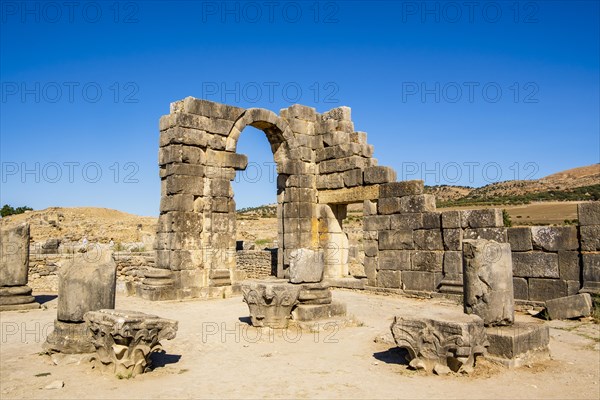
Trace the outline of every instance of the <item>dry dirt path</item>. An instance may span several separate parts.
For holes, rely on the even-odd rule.
[[[531,367],[509,370],[483,360],[472,376],[430,376],[408,370],[393,345],[374,338],[388,335],[392,317],[408,308],[452,307],[460,309],[458,305],[440,300],[423,300],[337,290],[333,297],[347,303],[349,312],[360,322],[355,326],[336,329],[333,325],[318,333],[303,332],[290,328],[284,337],[280,332],[272,335],[266,330],[260,331],[247,325],[248,308],[239,297],[221,300],[153,303],[136,298],[117,297],[117,307],[148,312],[179,321],[179,331],[176,339],[162,343],[168,354],[160,358],[161,365],[150,373],[128,380],[100,374],[86,363],[78,365],[68,357],[55,366],[49,356],[39,354],[45,335],[50,331],[56,312],[56,299],[46,303],[49,309],[25,312],[4,312],[0,314],[2,330],[0,340],[0,398],[82,399],[211,398],[326,398],[557,399],[599,399],[600,351],[598,325],[590,322],[551,322],[551,344],[552,360]],[[65,382],[63,389],[49,390],[43,388],[55,379]]]

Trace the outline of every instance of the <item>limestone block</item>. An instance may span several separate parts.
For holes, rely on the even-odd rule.
[[[577,250],[579,246],[577,235],[577,230],[575,226],[549,227],[544,227],[536,226],[531,228],[533,247],[535,249],[542,249],[546,251],[573,250]]]
[[[166,165],[172,163],[204,164],[206,159],[205,152],[199,147],[180,145],[168,145],[159,149],[159,165]]]
[[[190,194],[194,195],[199,196],[203,195],[204,191],[204,178],[200,176],[178,175],[170,175],[165,178],[166,184],[166,195],[185,194]]]
[[[343,158],[350,157],[354,155],[360,155],[361,151],[361,145],[354,143],[345,142],[330,147],[326,147],[316,150],[316,161],[319,162],[327,160],[338,159]]]
[[[302,105],[298,104],[294,104],[286,109],[280,109],[280,115],[284,118],[288,119],[292,118],[296,118],[301,119],[307,121],[315,121],[316,117],[316,110],[315,108]]]
[[[160,202],[160,212],[165,213],[171,211],[194,212],[194,195],[190,194],[175,194],[171,195],[162,196]]]
[[[435,229],[440,230],[441,228],[441,213],[439,212],[424,212],[423,215],[423,228],[428,229]]]
[[[319,173],[324,174],[348,171],[354,169],[360,169],[364,168],[367,164],[368,159],[362,157],[356,156],[351,156],[349,157],[341,158],[337,159],[324,161],[319,164]]]
[[[304,248],[292,250],[290,257],[290,265],[289,269],[290,277],[290,282],[294,283],[319,282],[323,279],[324,263],[324,253],[322,249],[315,250]]]
[[[326,119],[332,119],[340,121],[351,121],[351,108],[346,106],[339,106],[341,107],[334,108],[322,114],[323,118]]]
[[[435,291],[436,287],[436,283],[434,273],[430,272],[416,271],[402,271],[402,280],[403,286],[405,290],[423,291],[430,292]]]
[[[549,354],[548,347],[550,336],[548,326],[540,323],[532,323],[516,322],[510,326],[498,326],[486,328],[486,334],[489,342],[488,353],[486,357],[503,364],[511,368],[530,364],[533,362],[549,359]]]
[[[344,132],[340,130],[336,131],[323,134],[322,137],[323,145],[331,147],[336,146],[341,144],[345,144],[350,142],[350,136],[348,132]]]
[[[378,250],[378,244],[377,240],[364,240],[363,242],[364,254],[369,257],[373,257],[377,256]]]
[[[195,114],[211,118],[223,119],[233,121],[237,120],[246,110],[245,109],[229,105],[218,103],[202,99],[198,99],[190,96],[183,99],[180,110],[185,113]],[[174,110],[170,111],[174,113]]]
[[[580,226],[600,225],[600,201],[595,201],[593,202],[586,202],[578,204],[578,218]]]
[[[298,296],[298,300],[299,304],[330,304],[332,300],[332,293],[329,285],[320,282],[318,283],[308,283],[302,284],[301,289]]]
[[[0,286],[21,286],[26,285],[28,281],[30,228],[28,223],[24,223],[14,227],[0,229]]]
[[[187,145],[188,146],[205,147],[210,146],[211,148],[215,148],[213,141],[215,136],[223,140],[223,137],[209,133],[203,130],[180,127],[173,127],[160,132],[159,143],[160,147],[164,147],[173,144]]]
[[[391,326],[391,331],[397,346],[406,349],[408,353],[407,360],[412,368],[425,370],[429,372],[445,370],[449,369],[455,372],[471,372],[475,365],[476,357],[484,355],[488,345],[482,319],[474,315],[469,315],[450,310],[438,311],[429,311],[425,309],[416,315],[412,315],[407,312],[396,316]]]
[[[367,231],[377,231],[390,229],[390,216],[384,215],[373,215],[371,216],[365,216],[363,219],[363,229]]]
[[[359,186],[363,184],[363,174],[361,169],[352,169],[354,170],[350,170],[343,173],[343,178],[344,184],[346,187],[350,187]]]
[[[402,214],[398,214],[390,216],[390,227],[392,230],[399,229],[420,229],[424,227],[423,220],[423,213],[406,213]]]
[[[507,236],[507,228],[500,228],[483,228],[465,229],[463,234],[464,239],[479,239],[490,240],[498,242],[503,243],[508,241]]]
[[[524,300],[528,300],[529,298],[528,282],[525,278],[515,277],[513,277],[513,283],[514,297],[515,299]]]
[[[413,235],[415,247],[415,249],[420,250],[444,250],[442,238],[442,233],[440,230],[432,229],[425,229],[421,230],[417,230],[413,231]]]
[[[557,279],[549,279],[529,278],[529,300],[534,301],[545,301],[556,298],[567,296],[567,288],[566,281]]]
[[[461,228],[461,212],[456,210],[449,211],[441,211],[442,227],[444,229]]]
[[[513,275],[527,278],[531,277],[540,278],[560,278],[558,259],[558,255],[555,253],[533,252],[516,252],[512,254],[513,264]]]
[[[413,271],[442,272],[443,268],[443,259],[444,251],[426,251],[416,250],[418,251],[413,251],[411,256],[412,268]]]
[[[566,319],[590,316],[593,305],[591,297],[589,293],[582,293],[576,295],[558,298],[553,299],[546,301],[546,309],[550,319]]]
[[[274,279],[266,280],[244,281],[241,285],[244,300],[247,304],[249,308],[252,325],[258,327],[267,326],[273,328],[286,328],[291,317],[291,309],[296,304],[302,286],[289,283],[284,280]]]
[[[533,249],[532,242],[531,231],[531,227],[511,227],[507,229],[508,239],[511,246],[511,251],[529,251]]]
[[[217,151],[210,149],[206,149],[206,164],[209,165],[227,168],[233,168],[236,170],[243,170],[247,167],[248,163],[247,155],[240,154],[232,152],[221,151]]]
[[[506,243],[500,243],[479,239],[481,240],[464,240],[463,245],[464,292],[464,309],[467,314],[475,314],[483,318],[485,326],[504,325],[511,325],[514,321],[514,296],[512,274],[512,264],[510,244]]]
[[[432,212],[436,211],[435,196],[426,194],[421,195],[417,195],[407,196],[400,198],[400,207],[399,211],[403,213],[415,213]]]
[[[457,229],[443,229],[442,233],[443,237],[444,249],[452,251],[462,251],[463,230],[459,228]]]
[[[400,210],[400,198],[382,198],[378,200],[377,205],[378,209],[378,213],[383,215],[394,214],[398,213]]]
[[[334,189],[343,188],[345,184],[344,183],[344,175],[339,173],[334,173],[332,174],[318,175],[316,179],[316,187],[319,189]]]
[[[96,351],[92,359],[96,367],[103,372],[108,372],[121,377],[133,377],[139,374],[146,372],[151,365],[150,353],[163,351],[160,341],[165,339],[169,340],[175,338],[178,327],[178,321],[161,318],[157,316],[134,311],[106,309],[85,313],[85,320],[92,337],[92,342]]]
[[[391,182],[380,185],[380,198],[388,198],[401,197],[413,195],[418,195],[423,194],[424,188],[424,180],[411,180],[409,181]]]
[[[333,300],[330,304],[310,305],[299,304],[292,313],[292,318],[296,321],[302,322],[305,321],[315,321],[328,319],[338,317],[342,317],[346,315],[346,304],[339,302]]]
[[[581,246],[581,251],[592,252],[596,251],[600,251],[600,225],[593,226],[580,226]]]
[[[413,235],[413,231],[408,229],[402,230],[387,230],[379,232],[379,242],[378,240],[380,250],[401,250],[412,249],[414,248]]]
[[[71,262],[61,267],[59,271],[59,289],[57,319],[63,322],[83,322],[85,312],[108,308],[114,308],[115,300],[116,274],[116,265],[112,256],[112,252],[97,248],[86,253],[75,253]]]
[[[461,210],[461,226],[464,228],[477,228],[500,227],[504,227],[501,209],[493,208],[488,209],[470,210]]]
[[[443,257],[443,271],[445,275],[451,275],[455,276],[463,273],[463,266],[462,251],[445,251]]]
[[[571,251],[563,250],[558,252],[559,275],[561,279],[566,280],[579,280],[581,271],[580,264],[580,257],[578,251]]]
[[[198,177],[203,177],[205,173],[205,166],[201,164],[170,163],[166,165],[165,173],[165,177],[172,175],[178,175]]]
[[[92,353],[95,349],[92,343],[92,337],[87,325],[82,322],[72,323],[74,322],[63,322],[55,319],[54,324],[54,330],[47,336],[46,340],[42,346],[47,352],[52,353],[57,352],[67,354],[75,354]]]
[[[411,252],[404,250],[383,250],[378,253],[378,270],[394,270],[403,271],[411,269],[411,265],[410,258]]]
[[[401,272],[392,270],[382,270],[381,268],[377,274],[377,286],[385,288],[401,288]]]
[[[396,179],[396,173],[393,169],[389,167],[379,166],[372,166],[364,169],[363,179],[365,184],[373,184],[394,182]]]
[[[350,133],[350,138],[351,142],[366,145],[367,143],[367,133],[362,131],[357,131]]]
[[[591,293],[600,294],[600,252],[596,253],[582,253],[583,277],[583,285],[582,292],[587,292]]]
[[[369,200],[364,200],[363,203],[363,215],[366,216],[376,215],[377,213],[377,203]]]
[[[376,286],[376,279],[378,264],[378,257],[365,257],[364,261],[364,265],[365,275],[366,275],[368,280],[368,284],[371,286]]]

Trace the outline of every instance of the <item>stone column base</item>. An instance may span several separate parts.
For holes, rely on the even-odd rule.
[[[504,365],[510,368],[514,368],[540,361],[549,359],[550,354],[548,349],[549,339],[549,330],[548,326],[538,323],[531,323],[515,322],[512,326],[486,327],[486,333],[490,344],[486,358]]]
[[[346,304],[344,303],[334,301],[329,304],[320,304],[316,305],[302,304],[298,305],[292,312],[292,318],[296,321],[302,322],[323,320],[333,318],[346,316]]]
[[[46,341],[43,345],[44,350],[49,353],[60,352],[58,353],[72,354],[91,353],[96,350],[91,341],[91,334],[86,323],[82,322],[75,323],[65,322],[54,320],[54,331],[47,337]]]
[[[40,304],[35,301],[35,297],[31,295],[32,289],[25,285],[20,286],[0,287],[0,311],[19,310],[23,310],[40,308]]]

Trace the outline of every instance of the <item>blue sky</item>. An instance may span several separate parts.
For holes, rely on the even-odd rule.
[[[2,168],[0,203],[39,209],[54,206],[101,206],[143,215],[157,215],[160,195],[158,171],[158,119],[169,112],[169,102],[191,96],[246,107],[262,107],[277,111],[294,103],[314,106],[320,113],[341,105],[351,106],[355,129],[366,131],[380,164],[395,167],[399,179],[425,179],[427,184],[456,184],[479,186],[500,180],[538,178],[557,171],[600,162],[600,7],[598,1],[363,2],[359,1],[226,2],[218,1],[121,1],[41,2],[1,1],[0,75],[1,79],[0,157]],[[237,177],[233,187],[238,208],[275,202],[275,186],[271,174],[272,155],[262,132],[246,127],[237,150],[249,156],[252,167]]]

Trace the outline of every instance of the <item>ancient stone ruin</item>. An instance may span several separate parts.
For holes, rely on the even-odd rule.
[[[28,285],[30,228],[28,224],[22,224],[12,228],[6,228],[2,227],[0,230],[0,311],[11,310],[22,310],[35,308],[39,308],[40,306],[32,295],[32,290]]]

